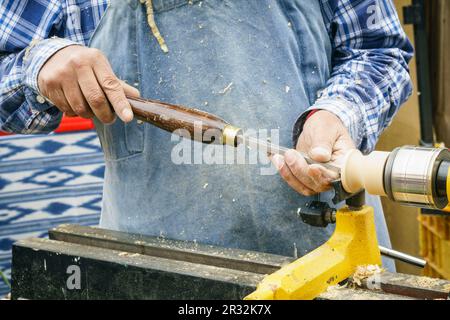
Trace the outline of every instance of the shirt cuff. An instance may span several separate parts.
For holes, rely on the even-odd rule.
[[[38,76],[41,69],[48,59],[52,56],[58,51],[68,46],[73,45],[80,45],[79,43],[66,39],[58,38],[54,37],[49,39],[39,40],[32,41],[30,45],[26,50],[23,62],[24,72],[25,70],[24,84],[33,90],[40,95],[38,84]]]
[[[320,109],[328,111],[334,114],[343,122],[355,144],[358,148],[361,146],[364,136],[365,128],[363,116],[359,108],[355,105],[341,98],[327,98],[317,100],[315,104],[306,110],[297,120],[293,129],[293,141],[295,146],[302,131],[308,115],[311,111]]]

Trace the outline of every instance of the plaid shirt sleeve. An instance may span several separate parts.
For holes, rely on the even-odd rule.
[[[8,132],[27,134],[52,131],[58,126],[62,116],[58,109],[44,99],[40,95],[37,83],[37,76],[44,63],[57,51],[69,45],[79,44],[84,45],[88,42],[107,5],[107,0],[76,0],[70,1],[48,0],[2,0],[0,6],[0,130]]]
[[[339,117],[347,128],[356,145],[361,151],[368,153],[374,149],[379,137],[383,131],[390,123],[402,104],[408,99],[412,91],[412,85],[409,73],[408,64],[413,55],[413,48],[402,28],[394,6],[391,0],[320,0],[322,5],[324,19],[328,27],[333,46],[332,61],[332,74],[325,87],[318,95],[318,101],[302,115],[294,131],[294,137],[299,135],[307,114],[312,110],[319,109],[330,111]]]

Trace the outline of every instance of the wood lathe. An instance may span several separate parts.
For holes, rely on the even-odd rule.
[[[351,279],[360,266],[381,266],[381,253],[421,266],[426,262],[422,260],[379,247],[376,235],[373,208],[365,205],[365,189],[370,193],[383,196],[404,204],[427,208],[441,212],[448,211],[450,183],[449,179],[450,155],[448,149],[429,149],[404,146],[392,152],[376,152],[366,156],[355,150],[347,155],[342,165],[319,163],[337,177],[332,183],[335,194],[333,202],[339,204],[345,201],[347,205],[336,211],[326,203],[312,202],[298,212],[304,222],[317,227],[324,227],[331,223],[336,223],[335,232],[327,242],[312,252],[295,261],[290,258],[246,251],[225,249],[90,228],[66,226],[50,230],[50,240],[34,239],[20,241],[13,246],[12,298],[47,299],[51,298],[72,299],[104,298],[165,299],[246,299],[250,300],[293,299],[351,299],[361,295],[369,299],[449,299],[450,282],[381,272],[376,279],[376,286],[368,285],[366,277],[357,288],[346,288],[330,293],[329,288]],[[151,100],[129,98],[134,113],[138,119],[152,124],[160,128],[200,142],[221,144],[235,147],[241,144],[264,150],[269,154],[283,154],[287,149],[268,142],[246,136],[241,129],[231,125],[217,116],[198,110]],[[66,290],[67,268],[70,264],[80,268],[85,276],[84,284],[79,291]],[[308,163],[316,163],[306,154],[302,154]]]

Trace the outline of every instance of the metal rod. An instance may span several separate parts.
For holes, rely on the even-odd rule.
[[[238,135],[237,140],[238,144],[243,144],[253,150],[260,151],[267,153],[272,155],[277,154],[284,156],[286,152],[291,149],[284,147],[280,146],[267,141],[262,140],[257,138],[245,135]],[[340,176],[341,168],[332,164],[328,163],[323,163],[315,161],[309,157],[306,153],[296,150],[305,160],[309,164],[315,164],[320,165],[336,174]]]
[[[379,245],[380,253],[384,256],[389,257],[409,264],[422,268],[426,266],[427,262],[425,260],[397,251],[380,246]]]

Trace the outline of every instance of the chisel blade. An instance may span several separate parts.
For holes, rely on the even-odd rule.
[[[284,156],[287,151],[291,149],[284,147],[254,137],[243,135],[237,137],[238,144],[243,144],[253,150],[266,153],[270,155],[278,154]],[[324,163],[316,161],[310,158],[308,154],[296,150],[305,160],[308,164],[313,165],[311,164],[319,165],[332,172],[334,176],[333,178],[337,180],[341,177],[341,168],[335,164],[329,163]]]

